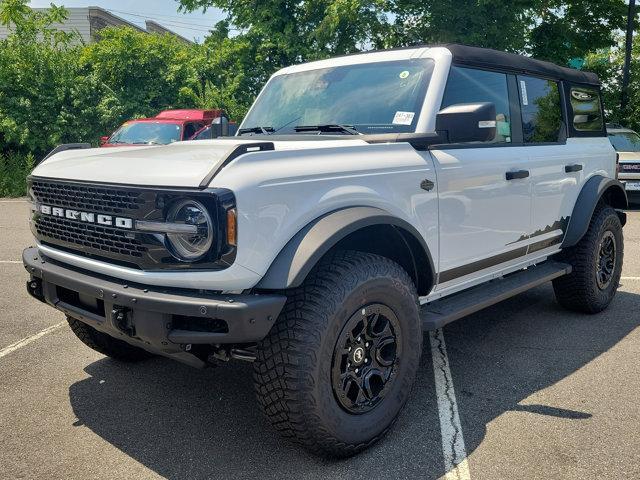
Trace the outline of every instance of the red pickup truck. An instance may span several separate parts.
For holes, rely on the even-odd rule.
[[[160,112],[157,116],[150,118],[144,118],[127,121],[110,136],[101,137],[100,146],[105,147],[113,147],[139,145],[164,145],[179,141],[190,139],[194,134],[212,123],[222,123],[222,132],[226,131],[224,126],[229,124],[225,111],[219,109],[209,110],[183,109],[181,110],[168,110]]]

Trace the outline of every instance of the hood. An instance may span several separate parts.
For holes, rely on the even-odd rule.
[[[164,146],[142,146],[114,148],[102,148],[66,150],[52,156],[37,166],[32,173],[33,176],[74,181],[147,186],[180,187],[198,187],[205,178],[211,179],[211,173],[219,170],[232,151],[241,144],[265,143],[262,138],[260,141],[233,137],[225,139],[205,140],[178,142]],[[272,141],[275,150],[287,150],[335,147],[367,144],[362,140],[354,138],[347,140],[318,140]],[[245,155],[256,155],[256,153],[248,153]]]

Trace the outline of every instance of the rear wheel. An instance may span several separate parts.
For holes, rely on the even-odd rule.
[[[407,273],[398,265],[387,258],[367,253],[343,251],[331,255],[320,262],[301,287],[288,293],[288,301],[268,336],[259,344],[254,369],[255,384],[259,402],[271,424],[284,435],[316,453],[334,456],[348,456],[363,450],[383,436],[393,424],[408,398],[417,371],[422,345],[422,334],[415,288]]]
[[[605,309],[613,299],[618,287],[622,269],[623,259],[623,240],[622,225],[619,218],[614,209],[607,205],[600,204],[593,215],[587,232],[577,245],[563,251],[564,260],[572,265],[572,273],[554,280],[553,285],[557,301],[564,307],[576,311],[588,313],[596,313]]]
[[[71,317],[67,316],[68,323],[71,329],[75,334],[85,345],[102,354],[121,361],[130,362],[134,362],[146,359],[152,357],[152,354],[142,349],[133,346],[121,340],[111,337],[80,321]]]

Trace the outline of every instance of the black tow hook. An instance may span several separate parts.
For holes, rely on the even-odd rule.
[[[27,282],[27,289],[29,294],[41,302],[45,301],[43,292],[42,283],[41,279],[34,277]]]
[[[135,337],[136,333],[135,326],[131,317],[131,312],[129,308],[121,306],[115,305],[114,306],[111,312],[112,320],[117,328],[130,337]]]

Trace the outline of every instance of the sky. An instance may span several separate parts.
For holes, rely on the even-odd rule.
[[[153,20],[167,28],[191,40],[202,41],[206,35],[208,30],[214,26],[216,22],[224,18],[224,14],[219,10],[213,8],[207,9],[206,13],[199,11],[187,14],[178,13],[178,2],[174,0],[50,0],[30,0],[30,6],[36,8],[47,7],[52,3],[69,7],[80,7],[97,6],[103,8],[124,19],[143,27],[145,19]]]

